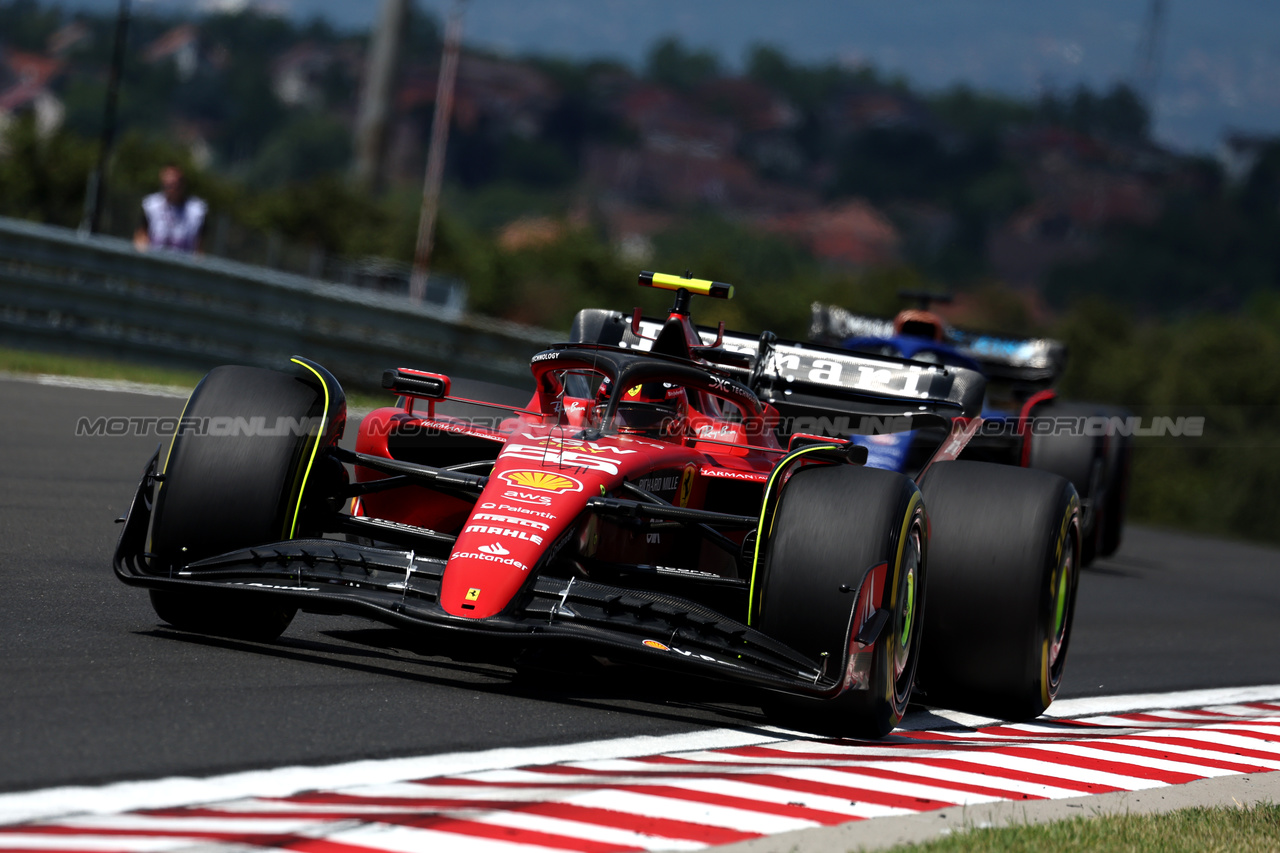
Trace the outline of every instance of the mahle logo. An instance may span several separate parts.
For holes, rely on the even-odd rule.
[[[573,491],[582,491],[583,487],[581,482],[574,478],[564,475],[543,471],[521,470],[503,472],[499,476],[508,483],[516,487],[561,493]]]

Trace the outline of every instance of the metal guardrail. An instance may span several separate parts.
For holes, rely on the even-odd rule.
[[[192,257],[163,252],[139,253],[124,239],[80,235],[69,229],[0,217],[0,342],[93,356],[143,359],[152,362],[204,370],[224,362],[277,367],[295,353],[323,363],[345,384],[375,385],[386,367],[409,366],[504,384],[531,387],[528,357],[564,334],[456,312],[447,307],[211,257]]]

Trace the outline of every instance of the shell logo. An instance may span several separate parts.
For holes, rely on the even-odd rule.
[[[511,485],[522,488],[561,493],[573,491],[581,491],[583,487],[581,482],[569,476],[545,471],[523,470],[501,472],[499,476]]]

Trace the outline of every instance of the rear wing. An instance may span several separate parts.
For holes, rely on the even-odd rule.
[[[1021,338],[972,332],[946,326],[944,342],[960,353],[978,362],[989,378],[1008,381],[1053,384],[1065,369],[1066,347],[1062,342],[1046,338]],[[814,302],[812,306],[810,340],[824,345],[835,346],[852,337],[891,337],[894,333],[892,320],[854,314],[840,307]]]
[[[774,338],[762,348],[761,339],[738,332],[725,331],[720,349],[751,357],[719,360],[714,352],[700,353],[753,389],[763,402],[768,402],[784,414],[827,415],[833,413],[914,418],[922,413],[944,418],[977,416],[980,412],[986,383],[981,374],[968,369],[875,356],[865,356],[841,349]],[[617,342],[601,340],[624,348],[648,350],[664,324],[647,318],[640,321],[641,339],[635,338],[622,314],[617,314]],[[697,326],[698,333],[708,346],[716,342],[717,330]],[[757,356],[764,349],[764,365],[757,365]]]

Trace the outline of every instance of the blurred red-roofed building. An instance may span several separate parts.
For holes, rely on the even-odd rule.
[[[889,218],[866,201],[854,199],[832,206],[762,219],[759,224],[764,230],[797,240],[819,259],[837,265],[859,268],[891,263],[897,259],[901,237]]]

